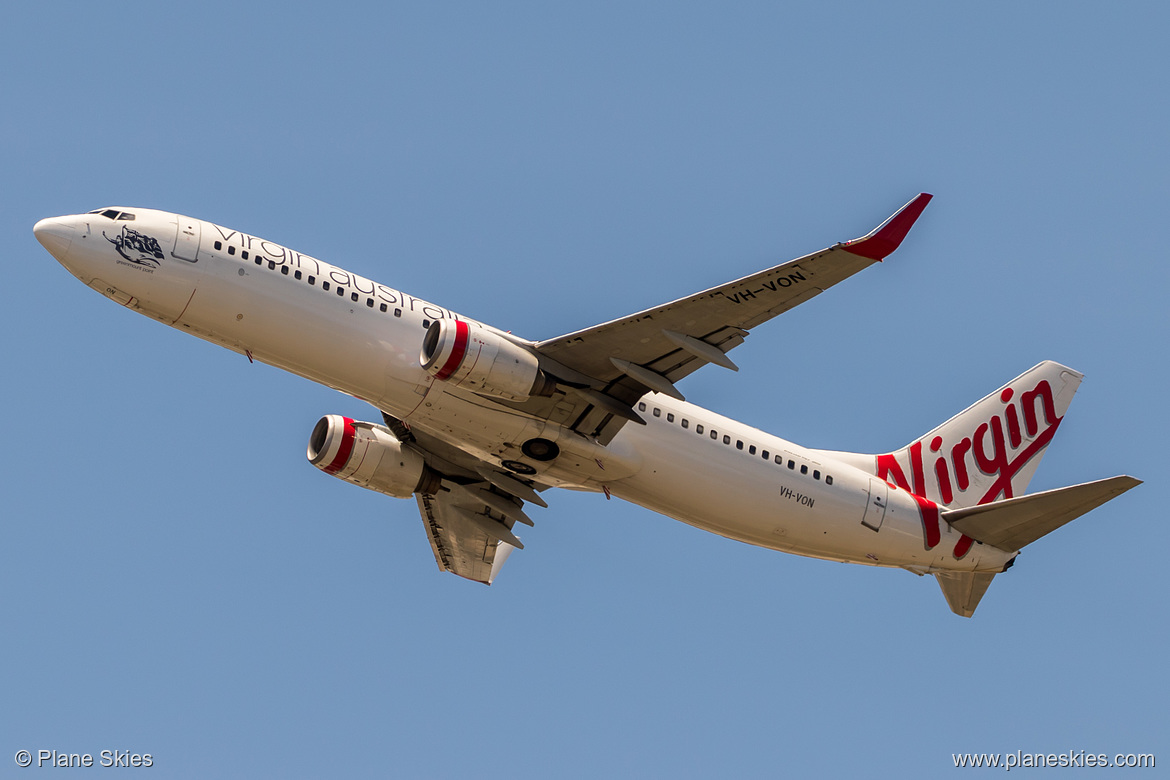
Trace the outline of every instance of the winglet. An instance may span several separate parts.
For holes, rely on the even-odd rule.
[[[842,246],[846,251],[872,260],[881,261],[896,250],[900,245],[933,196],[927,193],[920,193],[891,217],[867,235],[861,238],[845,242]]]

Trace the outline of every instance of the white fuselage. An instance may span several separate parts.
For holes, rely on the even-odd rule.
[[[637,405],[647,425],[626,424],[608,446],[506,405],[435,380],[420,366],[419,351],[428,324],[437,318],[468,319],[443,308],[259,238],[167,212],[128,208],[132,221],[90,213],[39,222],[38,237],[70,272],[108,297],[174,327],[356,397],[484,461],[496,464],[517,450],[518,443],[539,436],[557,442],[563,454],[539,477],[543,484],[608,493],[705,530],[747,543],[812,557],[873,565],[905,567],[920,573],[948,570],[1000,571],[1013,555],[979,543],[957,560],[951,551],[961,535],[943,523],[941,543],[926,550],[921,515],[913,496],[823,451],[807,449],[694,405],[652,392]]]

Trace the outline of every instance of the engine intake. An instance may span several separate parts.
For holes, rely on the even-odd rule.
[[[385,427],[333,414],[322,417],[313,429],[307,449],[307,456],[311,464],[323,471],[346,481],[393,497],[408,498],[415,493],[433,494],[438,491],[440,475],[425,464],[423,457],[417,451],[405,446]]]
[[[420,358],[421,367],[437,379],[450,382],[479,394],[516,401],[524,401],[533,396],[551,396],[555,388],[555,381],[540,369],[536,355],[493,331],[478,324],[462,320],[440,319],[431,323],[424,338]]]

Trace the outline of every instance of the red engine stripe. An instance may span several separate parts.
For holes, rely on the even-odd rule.
[[[435,376],[439,380],[446,380],[458,369],[465,355],[469,337],[469,326],[463,320],[455,320],[456,330],[455,343],[451,354],[441,369]]]
[[[343,417],[344,425],[342,438],[339,450],[336,456],[324,470],[326,473],[335,474],[345,466],[352,452],[355,439],[355,431],[353,418]]]

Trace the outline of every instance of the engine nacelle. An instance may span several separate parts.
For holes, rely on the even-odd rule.
[[[449,382],[478,394],[523,402],[533,396],[551,396],[555,387],[554,380],[541,371],[535,354],[480,325],[462,320],[440,319],[431,323],[425,336],[419,361],[425,370],[437,379]]]
[[[327,473],[354,484],[398,498],[409,498],[415,492],[430,494],[437,493],[440,475],[425,464],[422,454],[405,446],[387,429],[381,426],[333,414],[321,418],[312,432],[307,450],[307,456],[311,464]]]

